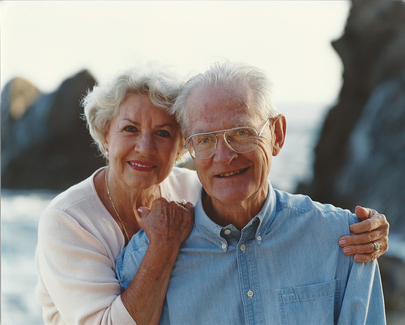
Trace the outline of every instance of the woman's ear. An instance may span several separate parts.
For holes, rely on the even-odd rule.
[[[108,159],[109,149],[109,144],[106,136],[103,144],[106,154],[106,155]]]
[[[272,151],[273,156],[277,156],[280,152],[284,144],[286,135],[286,119],[284,115],[280,114],[274,119],[273,126],[274,127],[273,132],[275,138],[273,148],[273,153]]]

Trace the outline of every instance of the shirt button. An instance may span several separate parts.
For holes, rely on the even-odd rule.
[[[221,247],[223,248],[221,249],[226,249],[227,247],[227,246],[224,242]]]
[[[245,251],[246,247],[243,243],[240,247],[240,249],[243,253]]]
[[[252,290],[250,290],[247,292],[247,296],[250,298],[252,298],[254,294]]]
[[[223,232],[227,235],[229,235],[231,232],[231,230],[227,229]]]
[[[262,240],[262,237],[261,236],[257,236],[257,240],[260,241]]]

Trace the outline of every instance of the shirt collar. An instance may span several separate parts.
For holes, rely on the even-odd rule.
[[[195,206],[195,227],[202,235],[225,251],[226,249],[224,239],[221,235],[221,233],[225,228],[229,229],[229,226],[224,227],[220,226],[211,220],[205,212],[202,205],[203,188],[201,188],[198,200]],[[260,246],[263,241],[266,234],[267,234],[275,216],[276,197],[275,192],[269,181],[268,190],[268,195],[264,204],[261,210],[244,228],[245,229],[252,226],[253,223],[257,224],[256,218],[259,222],[256,231],[256,241]]]

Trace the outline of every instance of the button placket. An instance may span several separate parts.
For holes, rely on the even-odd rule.
[[[242,299],[245,312],[245,324],[251,325],[256,323],[255,319],[263,319],[260,315],[261,311],[260,290],[258,290],[257,276],[254,258],[254,251],[255,245],[252,245],[256,239],[255,237],[246,238],[247,236],[241,238],[237,252],[238,267],[240,283],[240,288],[243,295]],[[256,324],[262,324],[260,321]],[[256,315],[257,311],[259,315]]]

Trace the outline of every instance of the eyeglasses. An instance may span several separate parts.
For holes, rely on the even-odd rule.
[[[185,148],[187,148],[194,159],[207,159],[213,156],[216,150],[218,141],[217,140],[218,133],[222,133],[225,142],[231,150],[237,153],[245,153],[250,152],[256,149],[258,145],[258,140],[267,124],[272,118],[268,118],[259,133],[252,127],[239,127],[228,129],[211,132],[194,134],[189,136],[186,140]]]

